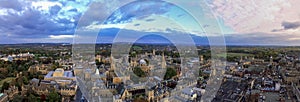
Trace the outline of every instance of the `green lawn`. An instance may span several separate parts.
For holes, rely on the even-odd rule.
[[[16,78],[13,77],[9,77],[0,81],[0,87],[2,87],[3,83],[6,82],[10,83],[10,82]]]

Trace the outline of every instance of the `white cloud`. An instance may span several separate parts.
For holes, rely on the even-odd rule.
[[[0,9],[0,15],[8,15],[8,13],[7,9]]]
[[[57,5],[61,7],[62,7],[62,4],[58,2],[43,1],[40,1],[36,2],[32,2],[32,6],[38,9],[38,10],[42,10],[49,11],[50,7]]]
[[[64,39],[73,38],[75,36],[73,35],[49,35],[49,38],[52,39]]]

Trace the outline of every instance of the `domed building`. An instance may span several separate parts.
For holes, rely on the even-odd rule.
[[[139,65],[142,66],[147,66],[148,65],[146,60],[145,59],[141,59],[139,62]]]

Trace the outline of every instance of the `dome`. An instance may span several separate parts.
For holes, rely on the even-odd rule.
[[[146,64],[148,63],[144,60],[146,59],[141,59],[139,62],[139,64]]]

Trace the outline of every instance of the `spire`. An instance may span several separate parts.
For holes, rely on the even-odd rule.
[[[110,58],[110,62],[113,62],[113,57],[111,53]]]
[[[201,55],[200,58],[200,63],[203,63],[204,59],[203,55]]]
[[[96,67],[96,73],[94,74],[99,75],[100,74],[99,71],[98,67],[97,69]]]
[[[115,69],[115,65],[113,56],[112,55],[111,53],[110,60],[110,64],[111,68],[109,69],[114,70]]]
[[[240,56],[240,62],[243,62],[243,56]]]
[[[162,68],[166,68],[166,63],[164,53],[162,53],[162,63],[161,64]]]

